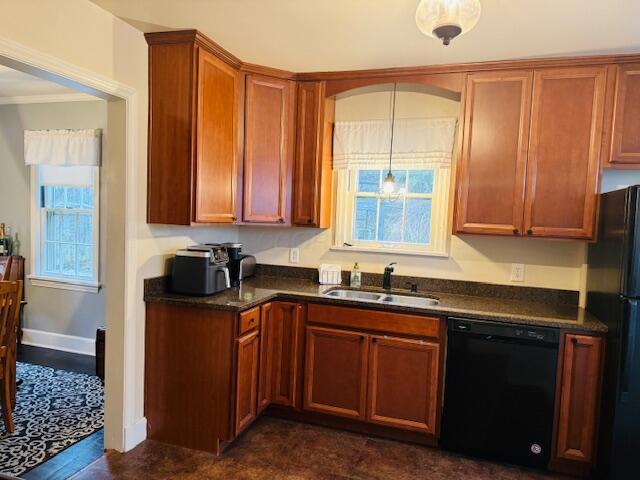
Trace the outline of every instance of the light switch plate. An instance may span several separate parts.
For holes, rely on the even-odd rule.
[[[290,263],[294,263],[295,264],[299,263],[299,248],[291,248],[290,251],[290,257],[289,259]]]
[[[524,282],[525,271],[525,267],[524,264],[516,263],[512,263],[511,266],[511,281],[516,282]]]

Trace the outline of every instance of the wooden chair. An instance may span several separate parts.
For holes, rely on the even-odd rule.
[[[14,402],[12,400],[14,376],[16,359],[16,336],[20,310],[22,291],[22,281],[8,282],[3,280],[0,284],[0,406],[6,430],[10,433],[14,432],[13,413]]]

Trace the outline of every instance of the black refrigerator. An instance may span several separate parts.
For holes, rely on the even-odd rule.
[[[589,244],[587,282],[587,309],[607,325],[608,329],[604,367],[603,386],[596,472],[598,478],[616,480],[638,479],[640,467],[640,186],[634,186],[624,189],[602,194],[600,200],[598,233],[597,242]]]

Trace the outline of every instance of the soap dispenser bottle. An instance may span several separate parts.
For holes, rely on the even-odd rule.
[[[357,261],[354,265],[350,275],[350,286],[353,288],[360,288],[361,286],[361,272],[358,264]]]

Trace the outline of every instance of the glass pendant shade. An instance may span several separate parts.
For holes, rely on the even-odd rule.
[[[480,0],[421,0],[416,11],[416,22],[418,27],[424,34],[432,37],[441,39],[444,45],[449,45],[450,41],[457,36],[465,34],[475,26],[480,18],[481,8]]]
[[[382,188],[382,193],[387,194],[391,194],[395,192],[396,188],[396,184],[395,179],[391,171],[389,171],[386,176],[385,180],[383,181]]]

